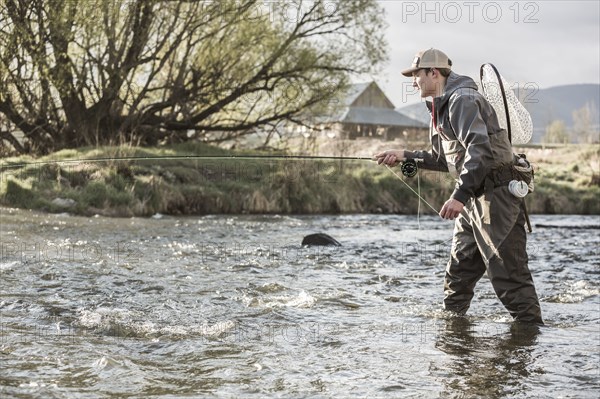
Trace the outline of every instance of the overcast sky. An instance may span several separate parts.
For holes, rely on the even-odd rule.
[[[400,74],[400,70],[409,66],[416,52],[422,49],[434,47],[444,51],[453,62],[453,71],[468,75],[479,81],[479,68],[482,63],[490,62],[496,65],[502,75],[515,87],[534,86],[542,89],[567,84],[600,82],[600,4],[599,0],[579,1],[418,1],[380,0],[385,9],[388,24],[387,35],[390,59],[384,70],[376,79],[396,107],[418,102],[419,98],[410,85],[411,81]]]

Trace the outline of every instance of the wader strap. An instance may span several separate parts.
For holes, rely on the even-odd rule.
[[[485,181],[484,192],[483,211],[482,209],[483,215],[483,224],[490,224],[491,222],[490,207],[494,191],[495,186],[494,182],[490,177],[486,177]]]
[[[525,199],[524,197],[522,200],[522,205],[527,226],[529,234],[530,233],[532,233],[532,229],[530,220],[527,209]]]

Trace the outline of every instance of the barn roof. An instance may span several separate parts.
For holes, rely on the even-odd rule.
[[[346,93],[346,95],[341,103],[343,106],[333,115],[329,115],[319,119],[330,123],[335,122],[369,125],[395,126],[418,128],[427,128],[428,125],[418,120],[412,118],[394,109],[394,106],[378,85],[374,82],[365,82],[351,85]],[[352,106],[373,84],[373,88],[385,103],[391,107],[361,106]]]
[[[374,125],[397,126],[410,127],[427,128],[428,125],[411,118],[392,109],[382,108],[358,107],[348,107],[347,111],[343,117],[339,122],[357,124]]]

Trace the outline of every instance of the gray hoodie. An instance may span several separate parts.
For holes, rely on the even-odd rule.
[[[424,169],[443,171],[447,171],[453,174],[457,181],[455,189],[451,197],[465,204],[472,198],[481,194],[486,177],[491,170],[504,163],[510,163],[513,159],[512,148],[506,131],[499,126],[497,115],[492,107],[477,90],[477,85],[471,78],[451,72],[447,79],[443,95],[433,99],[433,103],[428,101],[427,106],[432,116],[430,127],[431,152],[423,151],[405,151],[405,158],[421,159],[420,167]]]

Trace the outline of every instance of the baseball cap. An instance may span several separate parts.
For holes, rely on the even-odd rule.
[[[446,68],[450,69],[452,65],[452,61],[448,57],[446,54],[439,50],[432,48],[420,51],[416,54],[411,66],[411,67],[400,72],[405,76],[411,77],[413,72],[419,69],[424,68]]]

